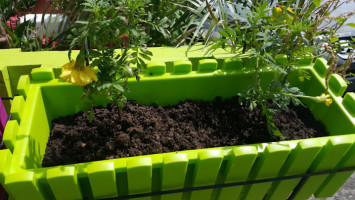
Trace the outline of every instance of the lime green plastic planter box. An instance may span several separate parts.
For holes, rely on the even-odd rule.
[[[17,88],[21,95],[14,98],[11,111],[13,118],[5,128],[4,141],[9,149],[0,151],[0,181],[12,199],[96,199],[211,185],[288,176],[328,170],[355,167],[355,93],[349,93],[342,98],[346,85],[339,76],[333,74],[330,80],[330,93],[333,100],[332,106],[305,101],[315,117],[324,123],[330,136],[310,139],[248,145],[184,151],[92,162],[46,168],[42,168],[41,164],[48,139],[51,121],[56,118],[76,113],[85,109],[84,104],[80,99],[82,92],[81,88],[54,78],[52,68],[33,69],[31,76],[21,76]],[[212,59],[199,61],[198,67],[193,72],[191,63],[185,60],[174,62],[172,73],[166,73],[166,64],[162,62],[151,63],[139,83],[133,78],[129,80],[130,92],[126,94],[129,99],[135,99],[138,103],[147,104],[155,103],[162,105],[174,104],[182,100],[191,99],[213,100],[217,95],[226,98],[234,96],[251,84],[252,78],[251,65],[238,58],[226,59],[221,70],[217,68],[217,61]],[[159,198],[164,200],[181,199],[201,200],[208,199],[286,199],[303,179],[295,179],[249,185],[163,195]],[[295,199],[306,199],[313,194],[317,197],[327,197],[333,195],[353,172],[340,172],[327,175],[314,176],[305,180]],[[322,58],[312,64],[306,60],[301,60],[299,68],[309,71],[312,79],[299,82],[296,71],[290,74],[290,82],[308,95],[320,95],[325,89],[324,78],[327,67]],[[265,85],[273,79],[273,74],[264,67],[262,79]],[[105,99],[96,99],[99,104],[105,103]],[[157,199],[155,196],[140,199]]]
[[[22,75],[30,74],[31,70],[35,68],[39,68],[43,67],[48,68],[52,68],[56,77],[58,77],[60,73],[60,66],[61,66],[68,62],[68,51],[52,51],[30,52],[23,52],[19,49],[8,49],[4,50],[0,49],[0,96],[5,97],[17,95],[17,84],[20,77]],[[192,67],[195,71],[197,69],[198,61],[203,58],[217,58],[219,69],[223,63],[223,58],[231,55],[226,51],[221,49],[216,51],[211,54],[202,56],[201,50],[202,52],[203,45],[195,45],[189,52],[187,56],[186,53],[187,47],[173,48],[175,47],[152,47],[148,49],[153,53],[151,61],[156,62],[164,62],[166,65],[166,72],[172,72],[174,68],[173,63],[175,61],[192,61]],[[10,107],[10,102],[5,102],[5,108],[9,113]],[[79,51],[73,51],[72,58],[75,58]]]

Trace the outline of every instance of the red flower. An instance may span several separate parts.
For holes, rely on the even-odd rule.
[[[19,15],[15,15],[17,16],[10,17],[10,18],[7,22],[6,20],[6,24],[10,30],[15,31],[13,30],[17,27],[16,26],[20,24],[20,20],[21,16]]]

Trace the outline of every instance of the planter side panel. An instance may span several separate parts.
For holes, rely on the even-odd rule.
[[[5,192],[5,178],[9,172],[10,161],[11,162],[13,158],[13,156],[8,148],[3,150],[0,150],[0,199],[3,200],[7,199],[8,194],[8,192],[9,191]]]
[[[314,139],[310,140],[305,140],[298,143],[297,146],[293,149],[282,168],[279,174],[281,177],[285,176],[289,176],[303,174],[307,173],[308,170],[314,159],[318,154],[321,150],[323,146],[319,139]],[[295,179],[273,182],[272,187],[269,191],[266,199],[278,200],[279,199],[287,199],[290,194],[301,180],[301,178],[297,178],[299,179]]]
[[[291,151],[288,145],[271,144],[266,147],[264,151],[254,165],[250,175],[249,179],[254,180],[272,178],[277,177],[279,171],[283,165],[288,156]],[[262,183],[245,186],[245,193],[242,199],[250,200],[259,199],[263,199],[265,195],[271,186],[272,185],[271,181],[266,183]]]
[[[77,177],[77,170],[72,166],[62,166],[64,167],[48,169],[46,178],[47,178],[49,184],[54,196],[57,200],[82,199],[83,198],[81,194],[80,187]]]
[[[179,153],[175,154],[170,154],[164,156],[163,160],[164,164],[162,169],[162,173],[161,186],[162,191],[178,189],[180,189],[184,188],[185,179],[187,171],[188,165],[188,159],[187,154],[183,153]],[[160,200],[177,200],[181,199],[183,194],[182,193],[179,193],[175,194],[162,195]]]
[[[43,100],[45,107],[46,113],[50,122],[54,119],[68,115],[72,115],[82,110],[83,110],[84,104],[80,99],[82,95],[82,89],[78,86],[63,84],[59,85],[55,84],[50,84],[52,85],[42,86],[41,88],[43,95]]]
[[[223,183],[242,182],[247,180],[253,165],[258,155],[257,147],[253,146],[241,146],[233,149],[224,174],[223,179]],[[244,186],[235,186],[231,187],[223,188],[219,190],[219,198],[223,200],[227,200],[240,199],[241,193]]]
[[[116,179],[114,163],[112,162],[95,162],[88,166],[88,176],[92,191],[93,195],[96,199],[101,199],[105,198],[116,197],[117,195]]]
[[[212,101],[217,97],[228,98],[235,96],[246,88],[252,83],[253,75],[251,74],[244,74],[240,71],[230,72],[224,72],[220,70],[215,71],[217,72],[201,74],[193,72],[187,75],[175,75],[167,74],[160,77],[142,77],[138,83],[135,79],[130,79],[128,85],[130,91],[125,94],[128,99],[136,100],[140,104],[147,104],[149,105],[155,103],[161,106],[169,105],[173,105],[188,99]],[[273,76],[272,72],[263,74],[264,85],[272,80]]]
[[[314,194],[316,198],[323,198],[333,196],[337,191],[346,181],[353,173],[353,171],[348,171],[350,172],[344,172],[334,173],[328,176],[327,178],[320,187]],[[354,167],[355,165],[355,143],[351,148],[336,167],[336,169],[341,169],[345,168]]]
[[[220,170],[223,159],[223,154],[221,150],[206,150],[199,152],[198,157],[194,171],[193,175],[193,179],[191,185],[186,186],[188,187],[197,187],[216,184],[215,183],[216,181]],[[207,189],[209,190],[194,191],[190,193],[188,199],[192,200],[207,199],[211,198],[213,190],[214,189]]]
[[[330,175],[327,179],[323,184],[321,188],[317,191],[315,195],[320,198],[329,196],[333,196],[336,192],[346,181],[353,173],[352,171],[350,172],[342,172]],[[343,168],[347,168],[355,166],[355,146],[353,146],[342,160],[337,167],[339,169]],[[351,115],[353,117],[355,117],[355,93],[347,93],[343,99],[342,104]]]
[[[309,172],[318,172],[335,169],[336,167],[353,145],[355,140],[354,136],[333,137],[326,143],[321,151],[315,159],[309,169]],[[303,179],[299,185],[300,189],[297,193],[293,194],[294,199],[300,200],[303,199],[307,199],[318,190],[322,188],[321,186],[325,181],[329,175],[318,175],[320,176],[315,176]]]
[[[30,87],[28,96],[24,102],[20,102],[24,104],[23,112],[19,112],[19,119],[18,117],[19,126],[18,133],[12,133],[16,139],[13,152],[15,157],[20,158],[20,166],[26,168],[37,168],[41,166],[42,159],[45,152],[46,146],[48,140],[49,134],[49,124],[48,119],[46,114],[41,91],[39,87],[35,85]]]
[[[10,174],[6,177],[5,183],[6,189],[9,193],[12,196],[16,199],[25,199],[32,198],[38,200],[45,200],[46,198],[43,191],[41,191],[39,184],[34,172],[26,171],[27,172],[22,172]]]

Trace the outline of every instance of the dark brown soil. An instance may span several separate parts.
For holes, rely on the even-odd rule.
[[[267,131],[266,122],[260,110],[252,111],[245,107],[241,106],[236,98],[223,101],[218,97],[214,102],[186,101],[174,106],[164,107],[139,105],[133,102],[128,102],[123,109],[122,120],[119,119],[118,110],[115,105],[111,105],[106,108],[95,108],[93,123],[88,122],[88,112],[62,118],[53,121],[49,140],[43,162],[43,167],[93,161],[132,156],[170,152],[185,150],[258,143],[264,142],[279,141],[279,137],[269,135]],[[301,106],[290,106],[289,112],[277,111],[274,122],[286,138],[286,140],[309,138],[324,136],[326,132],[324,127],[314,119],[309,110]]]

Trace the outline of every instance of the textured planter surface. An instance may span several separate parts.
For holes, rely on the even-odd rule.
[[[355,94],[349,92],[344,98],[340,97],[346,89],[346,84],[337,74],[330,77],[330,91],[333,101],[330,107],[312,102],[304,102],[318,120],[323,122],[331,136],[319,138],[242,146],[224,147],[176,152],[85,163],[47,168],[40,168],[49,134],[51,120],[86,109],[81,99],[81,87],[71,85],[55,78],[51,68],[32,69],[31,80],[29,76],[21,76],[18,86],[19,96],[13,100],[11,111],[14,120],[8,122],[4,135],[4,141],[9,149],[0,151],[0,182],[14,199],[61,199],[104,198],[167,190],[260,179],[279,177],[351,167],[355,167]],[[233,96],[251,84],[252,78],[251,65],[239,58],[225,60],[223,67],[219,70],[216,60],[201,60],[197,68],[184,59],[180,62],[167,61],[150,63],[146,74],[142,75],[140,83],[133,78],[128,81],[131,92],[127,93],[128,98],[146,104],[156,103],[160,105],[173,104],[186,99],[196,99],[211,100],[218,96],[225,98]],[[302,179],[291,179],[282,181],[224,188],[165,195],[161,199],[210,199],[211,196],[217,199],[263,199],[266,194],[266,199],[286,199]],[[306,178],[304,185],[296,195],[296,199],[306,199],[313,194],[317,197],[327,197],[333,195],[353,172],[342,172]],[[312,79],[299,82],[296,71],[290,74],[290,82],[308,95],[320,95],[325,90],[324,79],[327,67],[323,59],[317,60],[313,66],[307,59],[300,61],[299,67],[309,72]],[[262,77],[265,84],[273,79],[273,74],[264,67]],[[98,98],[97,104],[106,104],[105,100]],[[191,71],[194,67],[197,71]]]

